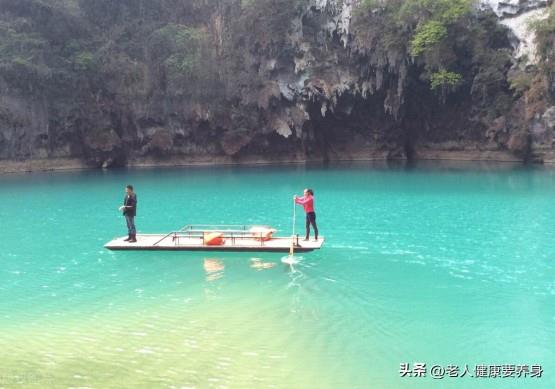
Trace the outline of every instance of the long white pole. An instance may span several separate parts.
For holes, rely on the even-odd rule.
[[[296,216],[296,204],[294,200],[293,201],[293,217],[292,234],[290,250],[289,255],[292,256],[293,256],[294,252],[295,236],[295,232]]]

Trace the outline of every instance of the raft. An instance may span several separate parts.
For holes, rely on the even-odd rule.
[[[110,250],[197,251],[224,251],[247,252],[289,252],[292,240],[295,252],[309,252],[321,248],[324,242],[324,237],[319,237],[318,241],[311,240],[305,241],[297,235],[293,237],[277,237],[272,234],[278,231],[268,226],[238,225],[188,225],[178,230],[163,234],[136,234],[137,243],[130,243],[123,240],[127,237],[118,237],[105,244],[104,247]]]

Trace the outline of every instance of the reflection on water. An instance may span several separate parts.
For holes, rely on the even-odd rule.
[[[205,258],[204,261],[203,266],[206,273],[206,281],[215,281],[223,277],[224,273],[225,266],[223,261],[219,259],[209,258]]]
[[[252,258],[251,260],[250,267],[259,271],[272,268],[276,266],[276,262],[264,262],[262,259],[258,258]]]
[[[212,282],[218,280],[224,276],[225,265],[223,260],[218,258],[204,258],[203,265],[204,270],[206,274],[206,281]],[[260,258],[251,258],[249,264],[250,268],[260,271],[273,268],[276,266],[276,262],[266,261]]]
[[[302,256],[293,255],[289,255],[281,258],[281,262],[284,264],[284,268],[285,272],[296,273],[297,271],[297,265],[298,265],[302,262],[303,258]]]

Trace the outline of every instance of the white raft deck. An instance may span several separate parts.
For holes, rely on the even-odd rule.
[[[293,237],[273,237],[268,240],[257,239],[256,233],[250,232],[250,226],[205,226],[209,228],[202,226],[187,226],[182,229],[165,234],[136,234],[137,243],[130,243],[123,240],[128,237],[119,237],[107,243],[104,247],[111,250],[155,250],[178,251],[218,251],[259,252],[289,252]],[[309,252],[321,248],[324,242],[324,238],[320,236],[317,242],[313,238],[308,241],[296,236],[294,250],[296,252]],[[219,245],[206,245],[204,237],[205,233],[218,232],[223,234],[224,242]]]

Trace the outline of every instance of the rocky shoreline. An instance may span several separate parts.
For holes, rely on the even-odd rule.
[[[268,164],[345,161],[430,160],[490,161],[555,164],[555,67],[551,69],[551,25],[555,20],[548,0],[483,0],[484,9],[474,9],[462,0],[434,3],[433,9],[418,13],[418,3],[401,0],[378,2],[326,0],[232,1],[225,5],[193,1],[179,11],[152,1],[138,9],[131,4],[84,2],[73,8],[58,2],[8,0],[0,12],[0,20],[7,25],[6,50],[0,60],[0,173],[33,171],[156,166]],[[538,47],[523,51],[524,43],[537,41],[531,33],[521,31],[519,18],[540,13],[546,26]],[[419,39],[424,25],[441,38],[433,44]],[[42,61],[26,61],[32,57]]]
[[[482,151],[478,150],[458,151],[451,151],[443,149],[419,148],[415,151],[415,158],[410,161],[401,156],[388,158],[386,152],[364,153],[346,155],[342,158],[334,158],[329,160],[287,157],[279,159],[269,159],[262,156],[253,156],[239,160],[229,157],[203,158],[195,159],[180,157],[170,157],[162,160],[153,158],[143,158],[130,161],[124,168],[161,168],[184,167],[235,166],[266,166],[292,165],[335,163],[362,163],[367,162],[382,165],[401,163],[425,164],[431,162],[453,166],[462,166],[468,162],[505,165],[524,164],[523,160],[506,151]],[[103,169],[89,165],[81,160],[73,158],[55,158],[38,160],[16,161],[0,160],[0,175],[41,172],[62,172],[76,170],[96,170]],[[544,165],[555,167],[555,154],[552,159],[542,161]],[[110,170],[118,168],[111,167],[106,169]]]

